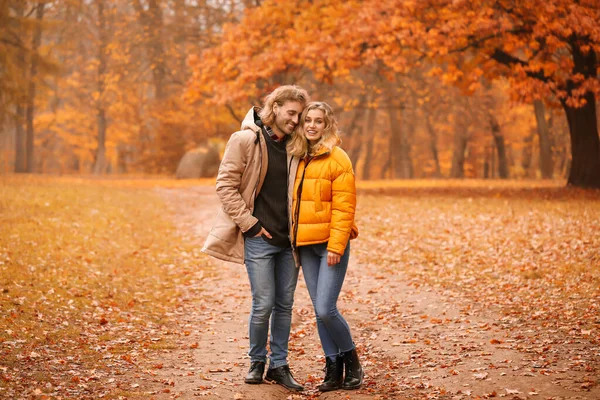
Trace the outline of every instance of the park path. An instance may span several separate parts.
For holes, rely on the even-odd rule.
[[[321,394],[315,389],[321,379],[323,362],[308,294],[301,275],[297,288],[290,346],[290,365],[297,380],[304,383],[307,390],[301,394],[294,394],[277,385],[245,385],[242,380],[249,366],[247,351],[247,323],[250,306],[250,290],[244,266],[219,261],[211,258],[209,271],[201,269],[194,288],[195,299],[178,307],[177,328],[186,332],[176,339],[177,347],[156,352],[147,363],[160,366],[149,371],[143,389],[157,399],[302,399],[307,398],[338,399],[460,399],[501,397],[511,399],[600,399],[600,390],[586,379],[586,354],[594,353],[597,359],[599,349],[586,349],[585,344],[572,341],[561,346],[552,337],[547,351],[514,329],[515,322],[458,298],[453,294],[409,282],[405,276],[380,265],[351,263],[339,305],[350,325],[361,356],[366,374],[364,387],[357,391],[341,391]],[[159,189],[173,215],[180,234],[201,245],[215,218],[219,203],[212,186],[180,189]],[[365,252],[358,237],[353,248]]]

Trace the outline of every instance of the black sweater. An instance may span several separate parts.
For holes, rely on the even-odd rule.
[[[287,194],[287,187],[288,181],[286,144],[287,142],[287,135],[284,140],[279,142],[272,139],[262,128],[262,134],[266,141],[268,157],[268,166],[266,176],[260,191],[255,200],[253,215],[260,221],[244,234],[247,237],[256,236],[262,227],[271,234],[272,239],[263,236],[263,239],[272,245],[283,248],[290,247],[288,219]]]

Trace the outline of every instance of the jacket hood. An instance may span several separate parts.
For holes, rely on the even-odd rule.
[[[314,156],[319,156],[327,153],[331,153],[331,152],[335,146],[339,146],[342,142],[340,137],[338,133],[336,132],[329,137],[325,140],[318,143],[316,148],[314,152]]]
[[[252,107],[247,113],[242,122],[241,126],[241,130],[253,130],[251,131],[256,132],[261,129],[262,123],[257,113],[261,110],[257,107]]]

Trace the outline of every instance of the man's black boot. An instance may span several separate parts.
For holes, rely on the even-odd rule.
[[[342,357],[336,356],[335,361],[328,357],[326,357],[326,361],[325,374],[324,382],[318,387],[318,390],[323,392],[336,390],[342,388],[343,376],[343,371],[344,365]]]
[[[292,391],[301,391],[305,388],[297,382],[293,377],[290,370],[288,364],[280,367],[271,369],[267,371],[265,379],[268,381],[271,381],[281,385]]]
[[[343,362],[345,366],[345,377],[341,388],[348,390],[357,389],[362,385],[363,381],[364,374],[357,355],[356,349],[351,350],[342,354]]]
[[[245,379],[245,383],[250,384],[258,384],[262,383],[265,366],[265,362],[255,361],[257,362],[251,362],[250,368],[248,373]]]

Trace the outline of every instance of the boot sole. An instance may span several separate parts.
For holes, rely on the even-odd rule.
[[[245,380],[244,382],[247,384],[259,384],[263,383],[263,380]]]
[[[318,390],[321,392],[325,392],[334,391],[342,389],[342,387],[340,386],[337,387],[325,388],[318,387]]]
[[[292,388],[281,383],[275,380],[268,378],[263,379],[267,382],[277,384],[285,388],[290,391],[296,392],[300,392],[304,391],[304,388]]]
[[[363,384],[364,376],[364,372],[361,377],[361,380],[359,384],[350,386],[351,385],[343,385],[342,383],[342,389],[347,390],[355,390],[360,388]]]

